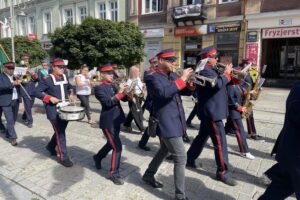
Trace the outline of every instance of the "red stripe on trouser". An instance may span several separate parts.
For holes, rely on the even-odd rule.
[[[224,176],[225,168],[223,157],[222,150],[222,145],[220,139],[219,134],[217,130],[217,126],[216,126],[215,122],[212,122],[213,128],[216,136],[219,154],[222,171],[221,179],[224,180]]]
[[[250,133],[247,134],[251,134],[249,135],[251,136],[253,132],[250,120],[250,117],[248,117],[247,120],[248,126],[250,130]]]
[[[241,139],[241,135],[239,129],[235,120],[233,118],[232,120],[233,124],[236,131],[238,142],[238,143],[240,150],[241,153],[244,153],[243,144],[242,140]]]
[[[115,169],[115,162],[117,150],[114,143],[110,133],[109,132],[107,128],[106,127],[105,131],[108,137],[108,139],[109,141],[112,146],[113,150],[111,168],[111,175],[112,175]]]
[[[60,143],[59,136],[58,132],[54,124],[51,122],[52,125],[54,129],[56,137],[56,144],[57,144],[60,158],[61,161],[63,159],[62,150],[61,152],[61,147]]]

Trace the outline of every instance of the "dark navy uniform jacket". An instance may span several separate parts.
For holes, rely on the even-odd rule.
[[[54,83],[51,76],[47,75],[43,81],[39,82],[34,92],[34,96],[42,100],[43,100],[45,106],[47,117],[50,120],[55,120],[58,116],[56,104],[51,103],[50,100],[50,96],[55,97],[61,100],[62,100],[61,92],[60,87],[59,85],[54,85]],[[64,90],[65,94],[65,99],[68,99],[68,94],[73,91],[73,87],[72,87],[67,78],[67,83],[63,85]],[[64,80],[63,76],[58,76],[54,75],[57,82],[58,81],[62,81]]]
[[[229,116],[232,119],[241,119],[241,115],[243,100],[243,91],[240,85],[236,85],[231,83],[226,86],[228,96],[228,100]]]
[[[158,126],[157,135],[161,137],[180,137],[185,133],[186,129],[186,123],[184,111],[180,94],[187,95],[191,95],[192,91],[186,88],[186,83],[180,79],[177,74],[172,72],[168,74],[163,73],[159,72],[152,72],[145,76],[145,81],[148,93],[152,99],[152,111],[153,116],[159,120]]]
[[[0,73],[0,106],[8,106],[10,105],[12,101],[13,89],[14,87],[10,80],[8,76],[3,72],[4,73]],[[18,96],[19,101],[21,97],[20,92],[20,86],[16,86],[17,91],[18,95]],[[15,77],[14,80],[16,80]]]
[[[219,74],[216,69],[208,65],[199,73],[202,75],[209,78],[217,78],[217,84],[213,87],[208,83],[204,86],[197,86],[198,108],[197,114],[200,120],[209,120],[218,121],[227,118],[228,114],[228,101],[227,97],[226,86],[231,79],[230,75],[226,74]]]
[[[26,83],[22,83],[23,86],[29,95],[32,96],[34,95],[35,87],[36,87],[36,83],[37,79],[33,80],[30,80],[30,81]],[[27,97],[27,96],[23,89],[21,91],[21,96],[23,97]]]
[[[292,169],[299,168],[296,170],[300,170],[300,82],[297,82],[291,90],[286,102],[286,112],[285,117],[284,124],[279,137],[276,159],[280,164],[286,168]]]
[[[102,107],[100,117],[100,128],[104,129],[105,128],[112,128],[118,126],[125,121],[125,115],[120,103],[120,100],[123,99],[126,101],[126,96],[125,98],[123,94],[117,94],[117,88],[115,84],[112,84],[107,82],[103,82],[102,84],[96,86],[95,89],[95,96],[99,101],[100,102]]]

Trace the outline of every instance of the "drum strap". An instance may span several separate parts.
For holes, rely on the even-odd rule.
[[[68,82],[65,74],[63,74],[63,80],[61,81],[57,81],[53,74],[50,74],[51,77],[53,81],[54,85],[59,85],[60,87],[62,102],[65,102],[65,94],[64,85],[67,84],[68,84]]]

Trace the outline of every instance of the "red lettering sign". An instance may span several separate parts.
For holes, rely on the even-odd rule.
[[[288,28],[281,28],[267,29],[263,29],[262,32],[262,37],[263,39],[274,38],[293,38],[300,37],[300,27],[290,27]]]
[[[208,33],[207,32],[207,26],[205,25],[201,25],[203,26],[192,26],[176,27],[175,30],[175,36],[196,36],[204,34]]]
[[[245,57],[248,58],[252,58],[254,59],[253,64],[256,65],[257,65],[258,57],[258,43],[247,43],[246,46],[246,51],[245,55],[246,53]]]
[[[37,39],[37,34],[33,34],[32,33],[28,34],[28,38],[31,42],[33,39]]]

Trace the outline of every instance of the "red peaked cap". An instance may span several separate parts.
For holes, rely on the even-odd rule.
[[[176,58],[174,50],[171,48],[169,49],[167,49],[163,50],[156,55],[157,59],[160,59],[161,58],[175,61],[177,58]]]
[[[200,59],[204,59],[208,57],[209,57],[209,56],[217,53],[217,50],[215,46],[210,46],[208,47],[207,47],[203,49],[199,52],[197,56],[199,56],[202,58]]]
[[[51,63],[53,65],[61,66],[62,64],[64,67],[65,64],[63,59],[61,58],[56,58],[52,60]]]
[[[20,56],[20,59],[29,59],[29,56],[27,55],[24,55]]]
[[[3,66],[6,67],[15,67],[15,62],[7,62],[3,63]]]
[[[101,66],[97,69],[101,72],[105,72],[114,71],[114,69],[112,65],[111,64],[107,64],[102,66]]]
[[[249,63],[254,61],[254,59],[252,58],[244,58],[243,60],[242,58],[242,63]]]

